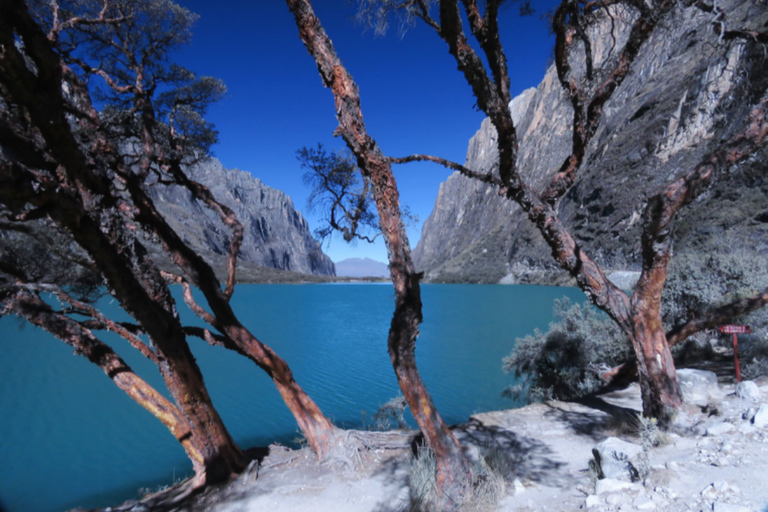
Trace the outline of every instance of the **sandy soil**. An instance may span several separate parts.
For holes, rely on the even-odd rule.
[[[756,427],[750,420],[761,403],[768,403],[768,378],[757,382],[760,398],[738,398],[733,384],[721,385],[722,395],[707,408],[687,406],[662,444],[648,451],[644,478],[632,484],[628,478],[597,480],[588,468],[594,446],[611,435],[640,445],[632,419],[641,408],[638,384],[583,403],[548,402],[519,409],[479,414],[454,429],[465,448],[498,443],[516,465],[504,498],[494,510],[500,511],[570,511],[584,509],[596,511],[654,510],[667,511],[768,512],[768,427]],[[163,500],[158,497],[117,507],[112,511],[144,512],[157,509],[193,512],[392,512],[403,510],[408,494],[406,480],[412,455],[408,449],[364,452],[353,468],[332,467],[319,463],[311,452],[273,446],[264,460],[229,485],[209,490],[180,505],[156,506]]]

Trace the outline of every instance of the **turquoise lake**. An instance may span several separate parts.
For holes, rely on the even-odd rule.
[[[54,512],[76,507],[106,506],[138,497],[140,488],[156,489],[188,475],[191,467],[178,443],[158,421],[116,388],[97,366],[78,356],[62,342],[11,316],[0,319],[0,512]],[[392,284],[329,284],[325,285],[240,285],[231,300],[242,321],[289,363],[299,384],[316,400],[323,411],[339,425],[358,428],[387,400],[399,393],[387,351],[387,335],[393,307]],[[583,302],[584,296],[578,289],[519,285],[424,285],[423,290],[424,320],[417,346],[418,366],[444,419],[450,424],[464,422],[472,413],[516,407],[520,405],[501,397],[501,390],[514,380],[502,372],[501,359],[510,352],[516,338],[547,327],[552,318],[553,300],[565,296]],[[296,424],[267,375],[252,363],[231,352],[194,340],[190,341],[215,405],[240,447],[265,446],[274,442],[291,444],[298,435]],[[102,335],[141,376],[162,391],[162,381],[154,367],[120,339]],[[100,304],[107,311],[119,311],[109,298]],[[191,312],[181,311],[186,321],[194,322]]]

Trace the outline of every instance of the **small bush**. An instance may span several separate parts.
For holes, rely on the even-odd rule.
[[[743,380],[753,380],[761,376],[768,375],[768,359],[764,358],[758,358],[756,357],[743,366],[742,373]]]
[[[408,427],[404,417],[404,414],[407,407],[407,403],[405,399],[401,394],[388,400],[385,404],[381,405],[373,417],[374,422],[370,429],[380,431],[387,431],[393,428],[401,429],[407,429]]]
[[[525,397],[529,403],[551,399],[568,400],[593,393],[602,386],[602,382],[596,374],[599,369],[615,366],[631,357],[631,348],[626,337],[609,317],[591,305],[573,304],[566,298],[555,301],[554,312],[556,320],[551,323],[547,332],[536,330],[534,334],[518,339],[509,356],[503,358],[503,369],[522,381],[517,385],[506,389],[503,393],[511,398]]]
[[[464,512],[483,512],[494,509],[507,492],[507,482],[514,473],[514,462],[496,445],[481,447],[478,459],[471,462],[471,492],[460,509]],[[437,498],[436,463],[434,453],[428,447],[422,446],[418,450],[412,461],[410,474],[408,478],[409,496],[409,501],[401,512],[439,512],[435,505]]]
[[[724,239],[722,246],[706,252],[684,252],[673,257],[663,296],[663,318],[665,327],[669,328],[727,303],[748,297],[768,288],[768,259],[739,247],[737,243]],[[764,308],[742,317],[733,319],[731,323],[745,324],[752,328],[753,335],[739,335],[739,349],[741,358],[748,362],[744,367],[746,379],[768,374],[768,309]],[[730,358],[731,341],[723,335],[717,335],[720,342],[716,346],[726,347]],[[704,336],[705,342],[709,340]]]

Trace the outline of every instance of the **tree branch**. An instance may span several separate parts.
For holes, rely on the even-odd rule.
[[[732,322],[736,318],[745,315],[762,308],[768,305],[768,289],[751,297],[739,300],[717,308],[697,318],[690,320],[671,329],[667,334],[667,338],[670,345],[678,344],[694,334],[701,331]]]
[[[418,154],[414,154],[406,157],[397,158],[393,157],[387,157],[388,161],[393,164],[404,164],[419,161],[429,161],[445,167],[459,172],[466,177],[470,178],[502,188],[503,184],[500,179],[491,173],[485,173],[474,171],[462,165],[452,161],[435,156]]]

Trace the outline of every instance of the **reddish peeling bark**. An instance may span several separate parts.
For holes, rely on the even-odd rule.
[[[13,188],[0,190],[0,198],[7,207],[22,210],[28,205],[39,209],[71,234],[75,240],[90,256],[127,312],[136,318],[155,346],[159,369],[185,423],[189,426],[191,441],[200,454],[196,463],[199,482],[223,480],[244,467],[246,459],[232,440],[211,402],[199,370],[190,351],[171,296],[163,280],[141,245],[137,243],[122,218],[109,181],[100,166],[118,153],[95,131],[91,132],[97,152],[86,156],[71,130],[67,117],[66,102],[61,94],[65,76],[76,87],[68,67],[62,63],[20,0],[3,2],[0,12],[0,42],[4,49],[0,57],[0,84],[4,100],[21,111],[28,125],[13,124],[16,119],[3,117],[2,143],[8,147],[35,148],[45,163],[42,170],[34,170],[35,160],[30,167],[14,164],[4,165],[0,171],[0,179],[13,184]],[[14,37],[19,37],[25,42],[25,52],[36,63],[36,74],[30,71],[14,44]],[[86,128],[95,120],[86,118],[81,127]],[[79,98],[89,104],[87,96]]]
[[[115,385],[164,424],[183,447],[187,455],[192,462],[194,470],[197,475],[205,474],[204,456],[195,444],[189,426],[176,407],[136,374],[110,347],[96,338],[91,331],[82,327],[70,318],[54,311],[35,294],[20,288],[14,294],[2,302],[16,314],[48,332],[74,348],[76,353],[85,357],[102,369]]]
[[[487,2],[484,14],[473,0],[462,0],[467,20],[490,69],[490,73],[464,35],[458,0],[439,0],[439,21],[430,17],[428,3],[418,0],[419,9],[412,11],[444,40],[482,109],[496,128],[499,154],[499,179],[489,174],[479,177],[484,182],[497,184],[501,195],[519,204],[550,246],[553,258],[575,278],[580,288],[621,327],[631,341],[637,358],[646,414],[667,421],[682,400],[666,336],[661,326],[660,303],[670,255],[670,227],[680,209],[699,193],[714,171],[726,168],[755,152],[765,141],[765,98],[756,108],[747,128],[724,143],[721,151],[654,199],[646,211],[643,245],[643,273],[631,299],[608,280],[601,269],[582,249],[562,224],[557,213],[557,203],[574,182],[583,164],[587,147],[602,121],[604,106],[624,80],[641,49],[657,26],[679,2],[663,0],[650,7],[642,3],[613,0],[583,3],[563,2],[553,16],[553,27],[556,35],[555,62],[560,83],[569,96],[573,111],[571,151],[542,192],[538,193],[524,182],[517,170],[517,136],[508,106],[510,101],[506,60],[498,40],[496,2]],[[638,11],[626,42],[613,59],[601,65],[599,77],[595,72],[591,54],[591,44],[586,31],[589,17],[594,11],[621,3]],[[467,176],[478,179],[478,174],[457,164],[447,163],[435,157],[415,155],[391,161],[431,160],[460,171]],[[581,76],[575,76],[570,55],[579,44],[586,53]],[[728,37],[750,37],[749,31],[726,31],[721,23],[721,33]],[[689,323],[683,330],[690,330],[716,320],[714,315],[700,324]],[[764,299],[756,297],[749,304],[756,308]],[[734,312],[740,308],[734,305],[721,313]]]
[[[55,145],[49,161],[58,163],[78,186],[72,187],[73,204],[66,216],[58,214],[64,207],[57,203],[66,200],[53,196],[38,201],[56,204],[56,219],[70,230],[79,222],[108,226],[105,239],[92,229],[79,230],[75,234],[78,241],[99,265],[124,307],[136,317],[161,354],[158,361],[164,376],[183,375],[196,390],[202,385],[202,378],[186,346],[185,333],[177,318],[174,305],[164,281],[147,257],[142,246],[134,241],[128,246],[120,246],[120,240],[132,240],[131,235],[121,236],[127,221],[155,233],[171,258],[184,272],[190,281],[202,290],[213,314],[207,319],[214,328],[225,334],[225,346],[250,358],[270,375],[314,450],[322,457],[332,449],[338,431],[295,381],[289,366],[241,325],[228,303],[234,290],[236,257],[242,237],[242,227],[231,210],[217,201],[206,187],[187,178],[181,168],[179,157],[168,158],[155,138],[156,120],[150,92],[143,90],[143,61],[127,57],[125,61],[134,63],[135,82],[124,86],[116,85],[107,74],[94,69],[116,92],[131,94],[141,122],[141,153],[137,171],[122,168],[116,158],[117,152],[110,142],[98,137],[99,116],[89,103],[87,90],[71,75],[68,82],[82,100],[82,108],[89,112],[80,125],[98,141],[92,148],[101,165],[112,169],[130,197],[130,202],[120,199],[110,203],[113,183],[97,178],[98,190],[89,182],[99,171],[92,172],[82,155],[75,151],[69,159],[64,158],[63,149],[73,147],[73,141]],[[226,288],[222,291],[220,283],[209,265],[185,244],[167,224],[145,192],[145,178],[158,167],[162,167],[177,184],[184,187],[216,213],[232,230]],[[199,427],[216,430],[205,443],[211,447],[210,453],[221,452],[215,458],[231,459],[217,473],[230,474],[242,467],[241,456],[212,407],[206,391],[176,391],[173,384],[171,391],[180,402],[188,403],[190,420],[193,424],[200,417]],[[46,99],[54,98],[51,110],[41,113],[57,119],[43,127],[46,140],[60,132],[69,134],[61,108],[61,97],[45,95]],[[59,66],[58,58],[43,39],[32,33],[24,36],[25,43],[29,40],[44,53],[47,65]],[[110,253],[116,244],[118,252],[139,268],[121,268],[120,256]],[[60,85],[62,76],[53,76],[47,85],[52,89]],[[88,213],[103,211],[94,223],[89,223]],[[173,139],[170,153],[181,150]],[[23,96],[18,102],[26,105],[31,99]],[[24,91],[14,90],[14,97],[18,98]],[[132,269],[136,274],[135,282],[130,281]],[[116,207],[118,211],[110,213],[110,207]],[[22,61],[17,68],[24,72]]]
[[[376,142],[367,133],[363,119],[357,85],[339,59],[330,40],[307,0],[286,0],[293,14],[302,40],[315,61],[324,84],[333,92],[339,124],[336,133],[343,137],[348,147],[357,158],[360,169],[370,180],[379,217],[380,227],[388,252],[390,271],[395,290],[395,307],[388,338],[389,353],[400,388],[429,447],[434,451],[437,465],[437,479],[440,510],[457,510],[468,493],[470,482],[469,466],[458,442],[440,416],[418,371],[415,358],[415,345],[422,314],[419,281],[421,276],[415,272],[408,241],[400,213],[398,191],[389,160],[383,155]]]
[[[339,431],[295,380],[289,365],[269,347],[256,338],[251,332],[242,325],[229,304],[230,293],[222,287],[212,268],[195,252],[186,245],[166,222],[134,176],[126,175],[126,184],[137,208],[135,219],[143,225],[149,227],[158,237],[172,260],[203,293],[212,313],[208,313],[195,304],[188,286],[185,299],[195,313],[225,336],[224,347],[236,351],[253,361],[270,376],[313,450],[321,459],[333,449]],[[171,278],[180,284],[185,284],[184,280],[177,276]]]

